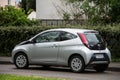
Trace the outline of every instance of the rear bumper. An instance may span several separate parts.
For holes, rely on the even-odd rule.
[[[90,63],[91,65],[98,64],[109,64],[109,62],[107,61],[94,61]]]
[[[94,53],[92,56],[88,65],[92,65],[103,64],[109,64],[110,62],[110,60],[107,54],[105,53]],[[96,55],[99,54],[103,55],[103,58],[96,58]]]

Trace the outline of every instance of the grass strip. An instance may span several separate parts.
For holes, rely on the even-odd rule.
[[[55,78],[49,78],[37,76],[22,76],[18,75],[6,74],[0,74],[0,80],[65,80],[67,79]]]

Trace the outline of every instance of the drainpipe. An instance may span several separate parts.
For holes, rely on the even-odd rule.
[[[11,5],[11,0],[8,0],[8,5]]]

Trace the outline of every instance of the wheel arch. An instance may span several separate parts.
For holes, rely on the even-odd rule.
[[[85,64],[85,62],[84,58],[81,54],[75,53],[71,55],[70,55],[68,59],[68,66],[71,64],[69,64],[72,57],[75,56],[80,56],[83,60]]]
[[[24,54],[27,58],[29,63],[29,59],[27,54],[23,51],[19,51],[15,53],[13,57],[13,64],[15,60],[15,57],[19,54]]]

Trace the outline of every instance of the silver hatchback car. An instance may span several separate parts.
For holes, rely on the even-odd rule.
[[[73,72],[83,72],[85,68],[89,65],[92,65],[94,69],[98,72],[102,72],[106,70],[111,60],[111,54],[107,47],[105,42],[101,37],[99,34],[99,32],[95,30],[79,29],[74,29],[65,28],[61,29],[52,29],[44,31],[36,35],[30,39],[26,41],[22,42],[16,46],[15,47],[12,52],[12,61],[16,66],[18,68],[23,69],[21,68],[26,68],[31,64],[37,64],[45,66],[66,66],[70,67]]]

